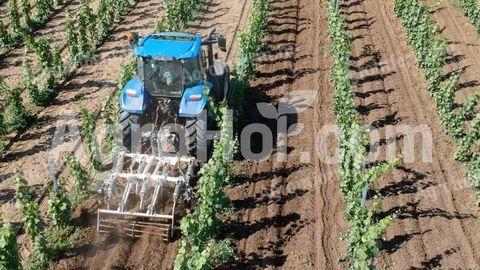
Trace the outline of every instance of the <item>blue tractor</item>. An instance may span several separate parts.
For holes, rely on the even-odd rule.
[[[120,95],[121,110],[120,123],[124,145],[130,152],[142,152],[142,142],[149,142],[154,155],[164,151],[168,152],[185,151],[187,155],[195,155],[200,140],[205,140],[205,133],[213,118],[208,110],[209,96],[217,103],[230,98],[229,85],[229,69],[227,64],[216,59],[218,55],[213,53],[213,45],[217,44],[221,51],[226,51],[226,42],[225,38],[216,34],[214,29],[210,29],[205,37],[186,33],[174,32],[166,32],[150,34],[140,38],[134,33],[129,36],[129,40],[137,60],[137,75],[126,84]],[[160,138],[160,130],[162,126],[172,124],[183,126],[183,130],[167,133],[165,138]],[[199,117],[202,113],[206,113],[206,117]],[[202,141],[202,147],[207,144]],[[165,144],[159,142],[170,142]]]
[[[184,33],[172,32],[156,33],[139,38],[137,34],[130,34],[129,39],[137,60],[137,75],[126,84],[120,95],[121,111],[120,124],[123,135],[123,143],[128,151],[121,151],[110,175],[103,181],[102,192],[105,196],[105,207],[98,210],[97,229],[98,233],[108,233],[113,230],[136,238],[146,234],[158,236],[168,241],[173,239],[179,219],[186,208],[195,197],[192,183],[195,179],[199,163],[198,154],[202,147],[207,153],[206,131],[209,124],[215,125],[213,118],[208,112],[211,101],[218,102],[229,99],[229,70],[226,64],[217,60],[213,52],[213,45],[217,44],[220,49],[225,51],[226,43],[224,38],[216,35],[212,28],[205,37]],[[180,203],[182,198],[186,203],[183,207]]]

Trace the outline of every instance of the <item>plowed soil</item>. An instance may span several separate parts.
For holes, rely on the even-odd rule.
[[[155,237],[144,237],[138,240],[110,237],[112,238],[98,237],[95,231],[95,225],[90,222],[83,245],[68,253],[66,257],[56,264],[55,269],[172,269],[174,260],[177,253],[178,240],[168,244]],[[226,59],[229,63],[235,57],[237,49],[236,38],[237,31],[231,30],[243,28],[247,22],[248,14],[251,4],[250,0],[239,1],[234,3],[218,0],[213,0],[206,8],[195,24],[191,25],[190,32],[205,35],[209,28],[215,27],[217,32],[226,36],[229,49],[226,53],[219,53],[219,59]],[[141,29],[148,28],[143,34],[153,31],[154,24],[159,18],[149,14],[144,10],[137,8],[132,16],[137,16],[146,19],[143,23],[128,23],[129,27],[124,29],[122,33],[133,31],[130,27]],[[145,8],[149,10],[157,10],[161,7],[162,1],[147,1]],[[95,211],[87,211],[87,215],[81,218],[85,220],[96,220]]]
[[[320,0],[289,0],[287,1],[273,1],[273,7],[268,26],[269,36],[265,39],[269,46],[267,55],[261,57],[257,77],[252,86],[247,104],[255,104],[262,102],[290,104],[285,97],[299,95],[302,111],[288,116],[289,126],[300,123],[303,127],[299,134],[289,136],[286,157],[274,150],[271,156],[258,163],[246,161],[241,162],[238,169],[239,173],[233,181],[237,186],[227,191],[237,211],[238,220],[230,223],[226,233],[234,239],[241,258],[225,268],[246,269],[333,269],[338,267],[336,262],[342,251],[342,245],[339,240],[340,234],[345,228],[342,212],[342,202],[335,173],[335,165],[326,165],[317,160],[315,141],[316,134],[323,125],[335,123],[332,111],[332,89],[328,81],[329,63],[327,46],[328,40],[324,2]],[[247,123],[267,123],[275,133],[277,123],[266,120],[254,107],[247,112]],[[326,144],[331,151],[335,146],[335,141],[333,137]],[[313,91],[307,95],[301,94],[303,89]],[[252,149],[258,145],[259,141],[253,141]],[[276,143],[274,149],[280,144]]]
[[[331,62],[328,50],[329,40],[324,0],[273,0],[266,38],[267,52],[260,56],[257,75],[249,92],[243,125],[265,123],[275,135],[278,121],[263,117],[255,105],[259,102],[288,105],[297,108],[298,112],[288,114],[289,137],[274,138],[272,154],[257,162],[242,160],[235,163],[234,186],[226,190],[236,210],[235,217],[228,221],[222,233],[233,240],[239,255],[234,261],[220,267],[224,269],[346,269],[337,260],[346,249],[340,235],[349,227],[343,218],[344,204],[339,185],[336,164],[325,163],[325,157],[334,155],[337,148],[335,136],[322,137],[323,126],[335,124],[332,106],[333,89],[329,81]],[[346,0],[341,2],[340,8],[353,37],[351,64],[351,75],[356,95],[357,110],[363,122],[380,132],[380,138],[374,142],[372,162],[385,161],[387,147],[395,143],[399,152],[404,151],[405,135],[386,136],[388,126],[411,129],[423,125],[431,130],[433,141],[432,160],[421,161],[422,146],[417,137],[415,147],[415,160],[406,162],[380,179],[370,193],[384,196],[382,216],[395,214],[396,218],[386,232],[380,256],[375,262],[379,269],[480,269],[480,227],[478,223],[479,209],[474,203],[475,194],[468,188],[464,166],[453,159],[455,148],[439,121],[434,103],[427,91],[423,71],[417,68],[410,46],[406,43],[403,28],[393,12],[393,1],[375,0]],[[39,112],[37,124],[12,142],[0,163],[1,177],[21,170],[31,185],[45,186],[49,178],[44,162],[47,158],[57,119],[65,111],[77,112],[82,104],[93,111],[99,109],[106,95],[114,89],[119,75],[121,61],[129,50],[123,39],[129,31],[150,32],[161,15],[162,0],[146,0],[140,2],[100,50],[100,62],[80,68],[61,92],[54,105]],[[138,240],[110,237],[98,237],[95,232],[95,212],[98,202],[92,201],[83,204],[84,214],[76,213],[75,220],[88,229],[83,243],[67,254],[53,269],[171,269],[177,251],[178,241],[168,244],[147,236]],[[452,7],[453,0],[443,1],[433,15],[442,28],[442,34],[448,38],[450,57],[447,72],[462,70],[461,89],[457,94],[457,101],[461,102],[478,86],[480,38],[461,12]],[[213,0],[191,28],[192,32],[203,33],[213,26],[226,35],[230,45],[228,53],[221,53],[219,58],[233,61],[237,51],[237,30],[245,26],[252,1]],[[14,221],[17,215],[12,200],[13,193],[11,181],[0,183],[2,210]],[[253,135],[251,149],[255,152],[261,150],[261,139]],[[287,146],[286,156],[276,149],[283,145]]]
[[[416,67],[414,57],[410,48],[406,43],[402,28],[393,11],[393,1],[347,1],[342,4],[342,11],[346,18],[354,37],[352,62],[352,76],[354,80],[358,98],[358,110],[365,122],[384,135],[387,125],[401,126],[408,125],[412,128],[423,124],[430,128],[433,136],[433,159],[422,163],[420,154],[421,144],[415,146],[415,162],[407,162],[382,179],[376,186],[375,192],[385,197],[383,201],[384,215],[397,213],[398,217],[387,231],[380,263],[393,269],[427,269],[438,267],[445,269],[477,269],[479,265],[479,252],[478,208],[474,204],[474,193],[468,189],[467,181],[464,176],[465,168],[453,160],[454,146],[450,141],[439,121],[434,103],[426,90],[426,84],[421,70]],[[439,10],[446,13],[434,18],[439,20],[441,26],[455,27],[461,20],[462,30],[443,31],[447,38],[456,45],[449,46],[455,55],[473,62],[478,58],[478,54],[465,43],[469,40],[474,44],[478,44],[478,37],[461,14],[452,9],[450,1],[444,1]],[[385,146],[395,142],[403,147],[404,135],[391,138],[384,137],[377,142],[380,159],[385,159]],[[475,66],[460,62],[468,71],[468,75],[461,78],[468,80],[472,78]]]

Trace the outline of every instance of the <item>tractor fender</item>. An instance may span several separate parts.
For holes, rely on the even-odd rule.
[[[120,102],[122,110],[130,113],[142,115],[149,103],[148,94],[145,93],[145,88],[143,83],[140,78],[136,76],[128,82],[123,89],[120,96]]]
[[[180,109],[179,113],[180,117],[195,117],[200,114],[205,107],[208,101],[207,96],[204,90],[205,85],[209,90],[214,86],[208,82],[204,82],[204,83],[185,89],[183,96],[180,103]],[[201,99],[195,98],[201,96]]]

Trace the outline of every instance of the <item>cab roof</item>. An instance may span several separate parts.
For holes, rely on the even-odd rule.
[[[154,57],[172,59],[182,59],[195,58],[200,54],[201,46],[201,37],[196,35],[177,32],[163,32],[161,33],[150,34],[142,38],[134,49],[134,55],[142,57]]]

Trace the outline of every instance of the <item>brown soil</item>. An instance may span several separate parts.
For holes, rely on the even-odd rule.
[[[378,143],[379,160],[385,159],[385,151],[386,145],[396,142],[398,146],[403,146],[403,136],[385,138],[385,128],[389,125],[409,125],[413,127],[426,124],[433,132],[433,158],[431,162],[421,162],[421,146],[417,144],[415,148],[415,162],[406,163],[386,176],[375,185],[375,192],[383,196],[384,215],[397,213],[398,217],[387,231],[382,254],[378,262],[393,269],[429,269],[433,267],[471,269],[479,268],[478,208],[474,204],[474,194],[468,187],[467,181],[464,176],[465,168],[453,160],[454,146],[448,138],[438,118],[433,100],[427,92],[423,72],[416,67],[414,57],[410,48],[406,43],[402,27],[394,14],[392,1],[348,1],[342,4],[342,10],[354,35],[352,64],[352,72],[358,98],[358,110],[365,122],[379,130],[383,137]],[[464,40],[464,35],[477,44],[478,38],[472,29],[466,26],[465,20],[462,24],[462,31],[448,33],[444,31],[450,41]],[[474,61],[478,56],[464,45],[459,45],[454,53]],[[438,16],[446,20],[445,25],[455,25],[450,18]],[[455,14],[457,19],[462,16]]]
[[[165,243],[160,238],[146,236],[138,240],[113,237],[103,237],[97,238],[97,234],[94,229],[90,227],[83,242],[84,244],[70,253],[55,266],[55,269],[172,269],[174,260],[177,253],[178,240],[172,243]],[[228,3],[225,1],[215,0],[208,4],[204,16],[202,15],[197,22],[190,28],[193,33],[205,34],[210,27],[215,27],[218,33],[225,35],[231,48],[227,53],[220,53],[218,58],[223,59],[227,58],[230,64],[236,53],[236,33],[230,29],[243,28],[247,21],[248,11],[252,2],[248,0],[232,3]],[[156,22],[159,18],[146,16],[146,12],[137,8],[134,12],[139,16],[144,17],[148,20]],[[154,10],[158,2],[148,4],[149,9]],[[88,220],[96,220],[96,215],[82,218]],[[145,26],[141,24],[137,28],[144,28]],[[136,27],[131,24],[125,24],[131,27]],[[128,28],[123,31],[131,31]]]
[[[42,27],[34,32],[33,35],[35,38],[44,37],[50,38],[52,42],[59,46],[60,48],[65,49],[66,44],[65,37],[66,36],[65,29],[65,24],[68,12],[69,14],[74,15],[80,2],[76,0],[67,1],[65,5],[59,6],[55,9],[52,18]],[[4,54],[0,55],[0,76],[9,86],[13,87],[17,86],[23,82],[22,64],[24,52],[24,44],[21,44],[12,50]],[[99,1],[95,0],[90,2],[90,6],[94,9],[97,8]],[[31,52],[28,54],[30,59],[36,59],[35,53]],[[32,14],[36,14],[34,10]]]
[[[336,123],[332,112],[333,90],[329,80],[331,61],[328,52],[328,36],[324,0],[282,0],[273,2],[273,10],[270,16],[266,41],[269,53],[261,56],[257,76],[248,97],[244,124],[266,123],[275,135],[278,122],[265,119],[253,105],[259,102],[280,103],[286,94],[294,95],[303,90],[313,90],[316,96],[311,95],[300,102],[307,104],[302,113],[288,115],[288,124],[303,124],[301,133],[288,137],[288,153],[285,158],[274,150],[271,156],[259,162],[237,161],[233,187],[226,190],[236,210],[236,218],[226,224],[225,234],[233,239],[239,255],[237,260],[221,267],[235,269],[345,269],[337,260],[346,249],[340,238],[348,226],[343,218],[344,205],[335,164],[330,165],[320,159],[325,152],[332,154],[336,151],[336,138],[330,136],[319,148],[316,139],[323,126]],[[480,267],[478,208],[474,204],[474,196],[464,176],[465,166],[452,160],[455,146],[445,134],[432,99],[427,92],[423,72],[416,67],[414,56],[404,37],[402,26],[394,14],[392,1],[373,0],[369,1],[350,0],[341,2],[341,10],[354,37],[352,46],[351,71],[357,98],[357,109],[363,121],[382,134],[374,149],[380,155],[370,162],[385,160],[387,146],[396,142],[401,152],[405,136],[386,137],[386,126],[427,125],[433,132],[433,158],[431,162],[421,162],[421,145],[415,145],[415,161],[403,164],[378,181],[370,195],[381,194],[384,198],[381,216],[396,214],[397,218],[387,230],[381,254],[375,264],[381,269],[476,269]],[[65,111],[77,111],[82,104],[93,111],[99,109],[105,97],[116,85],[122,60],[129,51],[123,38],[129,31],[139,31],[143,34],[152,31],[163,2],[159,0],[146,0],[140,2],[100,51],[100,62],[80,68],[59,95],[55,104],[40,112],[38,124],[11,142],[7,153],[0,161],[1,176],[8,176],[17,171],[22,171],[30,184],[42,187],[48,183],[49,176],[44,163],[47,158],[57,119]],[[86,233],[81,245],[67,254],[53,269],[171,269],[177,251],[178,241],[168,244],[155,238],[145,237],[136,241],[122,238],[97,236],[94,226],[97,201],[88,201],[77,210],[73,218],[81,226],[86,227]],[[475,75],[479,73],[478,36],[461,13],[453,8],[448,0],[433,14],[444,29],[443,34],[450,40],[449,49],[453,56],[447,71],[463,68],[462,87],[457,96],[459,102],[478,85]],[[213,0],[191,31],[204,34],[211,25],[226,35],[231,47],[228,53],[219,55],[231,63],[237,52],[236,31],[245,26],[252,0],[236,1]],[[12,202],[13,191],[11,181],[0,183],[2,209],[14,222],[17,215]],[[254,136],[251,147],[255,151],[260,149],[260,141]]]
[[[266,41],[269,46],[268,54],[260,58],[258,69],[257,80],[253,83],[247,103],[269,102],[277,105],[286,94],[296,95],[301,90],[312,90],[317,96],[308,95],[303,102],[308,104],[305,111],[288,117],[288,124],[300,123],[304,126],[300,134],[288,138],[288,153],[285,160],[277,160],[281,156],[274,150],[271,156],[267,159],[257,163],[246,161],[239,162],[237,169],[240,173],[233,179],[236,186],[227,192],[237,210],[238,220],[230,223],[227,227],[227,234],[234,239],[240,256],[239,260],[225,267],[239,269],[333,269],[339,267],[336,262],[343,249],[342,244],[339,240],[340,234],[345,228],[342,212],[343,207],[335,174],[335,167],[323,164],[315,158],[315,135],[323,125],[335,123],[331,105],[332,99],[332,89],[328,81],[329,65],[327,46],[326,19],[324,1],[316,0],[290,0],[286,1],[273,1],[273,9],[270,17]],[[262,117],[253,106],[249,106],[247,114],[247,123],[267,123],[275,134],[277,124]],[[330,150],[335,146],[333,137],[327,144]],[[253,141],[253,148],[258,148],[259,141]]]

